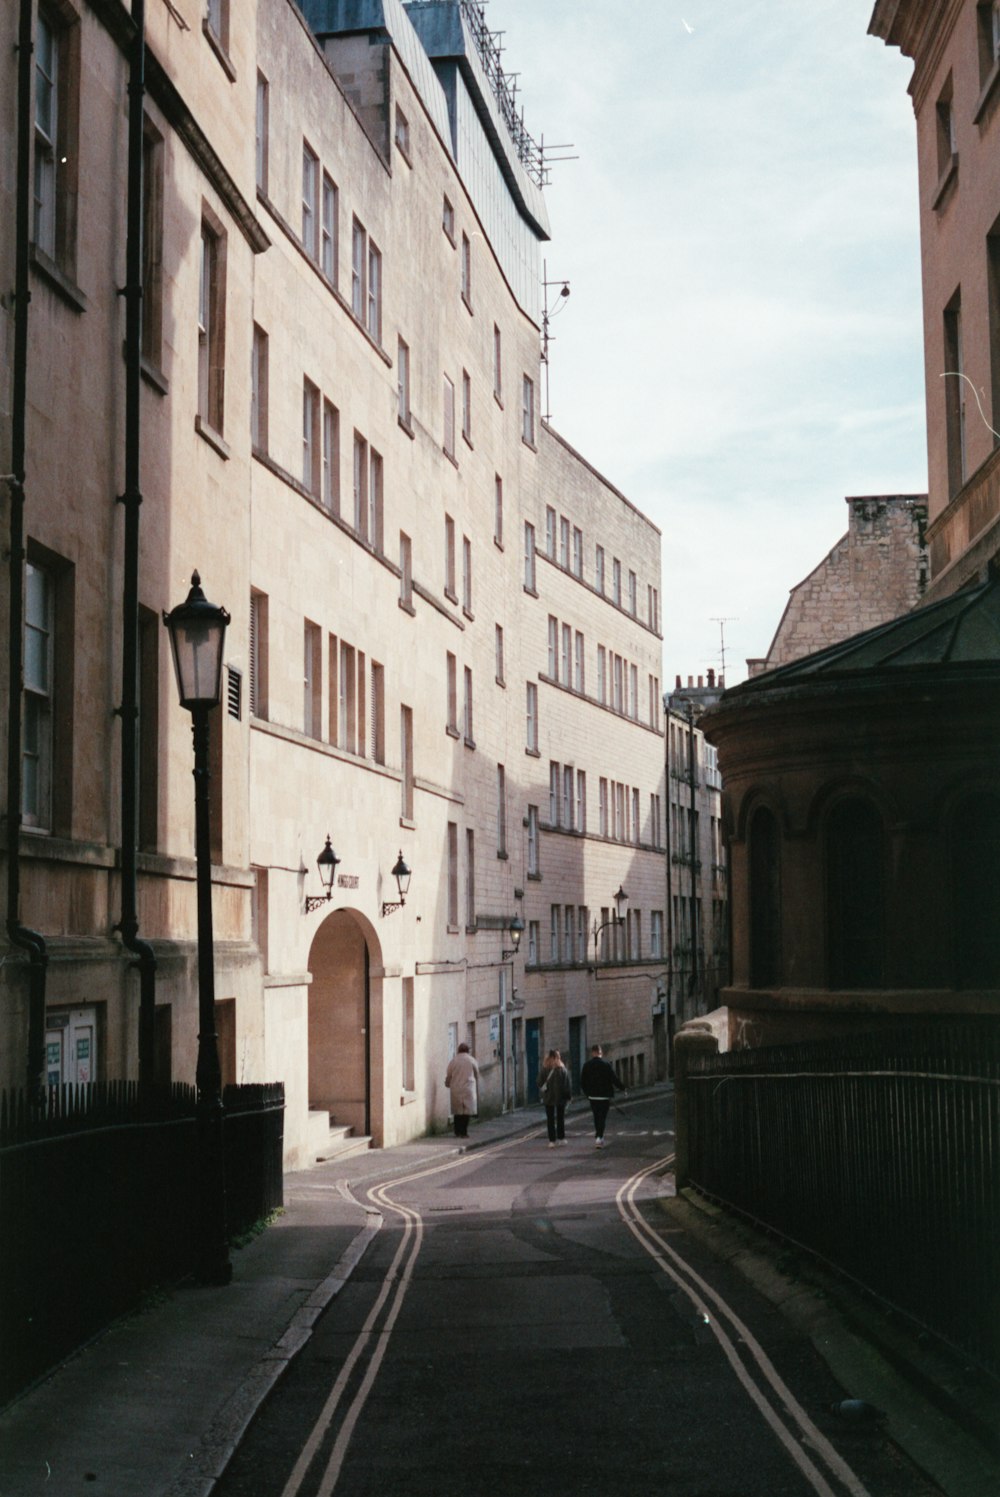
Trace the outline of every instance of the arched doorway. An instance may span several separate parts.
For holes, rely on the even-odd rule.
[[[308,960],[312,977],[308,1002],[308,1074],[310,1111],[328,1111],[334,1124],[352,1127],[357,1135],[372,1135],[373,1089],[373,1075],[376,1065],[375,1036],[380,1024],[381,981],[373,986],[373,970],[381,976],[381,950],[367,922],[349,910],[331,912],[315,934]]]

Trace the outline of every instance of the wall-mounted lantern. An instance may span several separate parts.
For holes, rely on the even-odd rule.
[[[411,875],[411,871],[404,861],[401,849],[397,861],[391,872],[396,881],[399,895],[398,901],[386,901],[382,903],[381,912],[383,917],[405,906],[405,898],[408,893]]]
[[[501,950],[501,962],[516,955],[525,927],[525,923],[519,914],[515,913],[508,924],[507,929],[511,943],[511,948]]]
[[[320,896],[308,896],[305,903],[306,913],[311,913],[332,899],[336,867],[341,861],[337,856],[331,845],[331,837],[327,835],[324,847],[317,858],[317,866],[325,893]]]

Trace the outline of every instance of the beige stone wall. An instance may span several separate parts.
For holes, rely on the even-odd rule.
[[[662,830],[654,843],[650,796],[656,794],[664,808],[664,751],[658,607],[651,623],[648,612],[648,587],[660,587],[660,536],[658,530],[554,433],[543,429],[538,490],[524,517],[536,526],[538,598],[522,592],[525,677],[538,683],[540,725],[539,757],[522,763],[524,801],[538,806],[542,826],[540,879],[526,877],[525,920],[539,922],[541,947],[538,969],[525,975],[526,1018],[537,1012],[544,1022],[545,1044],[567,1048],[571,1018],[585,1020],[588,1042],[602,1042],[613,1062],[652,1073],[651,1010],[664,961],[650,952],[650,915],[665,910],[665,871]],[[551,906],[585,905],[591,928],[621,886],[629,896],[629,919],[640,914],[640,958],[623,971],[550,961]],[[550,812],[550,763],[583,771],[586,776],[586,828],[584,834],[555,825]],[[599,698],[598,647],[636,667],[638,702],[634,720]],[[617,840],[599,827],[601,779],[637,790],[640,815],[638,831],[629,823],[630,840]],[[584,691],[565,680],[562,653],[562,627],[584,636]],[[548,622],[551,615],[559,625],[558,681],[549,671]],[[582,531],[582,575],[574,572],[574,527]],[[614,602],[612,577],[616,559],[622,566],[622,603]],[[637,613],[629,608],[628,573],[637,574]],[[601,592],[596,569],[597,546],[605,552],[605,587]],[[547,509],[555,510],[554,550],[547,551]],[[562,520],[569,522],[569,566],[563,564]],[[588,933],[588,960],[593,961],[594,941]]]
[[[526,1076],[512,1054],[515,1019],[564,1048],[575,1017],[637,1076],[651,1073],[651,999],[660,965],[649,952],[649,910],[663,907],[663,856],[650,837],[650,794],[663,794],[659,690],[660,621],[647,619],[647,588],[659,588],[659,532],[540,421],[539,329],[515,301],[451,157],[394,49],[385,49],[359,83],[351,44],[323,54],[287,0],[241,6],[224,56],[205,36],[195,0],[179,0],[185,31],[163,6],[151,10],[148,118],[163,140],[163,341],[143,383],[140,601],[154,618],[183,599],[196,566],[210,598],[231,610],[226,663],[243,674],[241,716],[220,708],[213,724],[222,757],[212,788],[223,826],[213,871],[217,998],[226,1005],[226,1049],[237,1080],[285,1081],[287,1163],[308,1164],[322,1107],[362,1127],[365,1054],[374,1140],[388,1144],[446,1123],[445,1069],[451,1044],[470,1038],[483,1066],[483,1111],[524,1096]],[[98,1003],[102,1075],[135,1074],[137,983],[118,946],[120,615],[124,232],[125,66],[115,38],[82,0],[81,99],[87,152],[79,221],[81,312],[37,273],[33,280],[28,534],[74,569],[71,812],[55,835],[25,836],[22,917],[50,939],[49,1004]],[[175,1078],[193,1077],[197,1043],[191,722],[177,705],[165,632],[154,635],[159,753],[155,841],[140,854],[140,932],[159,952],[157,999]],[[631,966],[590,974],[587,959],[547,960],[550,906],[588,907],[591,926],[621,882],[642,915],[642,956]],[[224,429],[215,434],[196,429],[199,265],[203,214],[225,239]],[[334,279],[324,276],[301,242],[303,141],[338,187],[339,257]],[[339,413],[339,509],[313,494],[304,468],[303,389],[307,379]],[[356,217],[382,256],[382,329],[373,338],[351,310],[352,222]],[[381,532],[358,536],[353,501],[354,432],[382,457]],[[21,1079],[24,964],[15,952],[2,968],[4,1084]],[[617,842],[598,831],[599,778],[635,785],[642,810],[638,841]],[[587,829],[549,827],[549,760],[586,772]],[[596,700],[597,644],[637,666],[638,720]],[[585,637],[584,690],[548,676],[548,614]],[[364,660],[363,746],[340,732],[339,676],[343,644]],[[250,438],[253,325],[267,332],[267,439],[254,452]],[[583,576],[545,554],[545,505],[583,532]],[[255,187],[254,122],[257,67],[270,85],[267,191]],[[544,952],[500,959],[514,911],[542,926]],[[266,694],[250,712],[252,592],[266,599],[266,628],[257,641]],[[321,891],[314,861],[328,834],[340,860],[332,901],[309,913],[304,902]],[[402,708],[413,721],[413,810],[403,817]],[[373,127],[399,103],[410,125],[406,157]],[[535,804],[542,820],[540,878],[528,879],[525,819]],[[410,346],[411,421],[398,421],[398,339]],[[391,871],[401,847],[413,877],[404,908],[382,913],[398,897]],[[318,641],[312,721],[305,710],[306,625]],[[444,453],[444,375],[456,390],[456,450]],[[526,686],[539,691],[538,755],[526,753]],[[536,440],[522,440],[523,376],[535,382]],[[524,521],[537,530],[536,587],[525,592]],[[373,665],[385,691],[380,750],[372,736]],[[449,728],[447,657],[456,665],[458,733]],[[498,844],[498,765],[506,773],[506,844]],[[401,535],[410,538],[412,596],[401,596]],[[466,669],[474,687],[472,735],[461,722]],[[606,594],[594,587],[596,543],[607,551]],[[470,242],[471,293],[461,296],[462,234]],[[623,606],[610,602],[613,557],[622,561]],[[455,587],[446,574],[446,520],[454,529]],[[14,180],[6,142],[0,191],[6,209]],[[494,393],[494,328],[502,340],[502,391]],[[493,525],[496,477],[503,485],[503,534]],[[462,435],[463,372],[471,394],[471,429]],[[445,194],[455,209],[454,241],[441,227]],[[628,611],[628,571],[637,573],[637,617]],[[463,541],[471,556],[471,598],[463,586]],[[497,677],[496,627],[503,628],[504,669]],[[3,307],[2,337],[10,345],[10,307]]]
[[[945,595],[981,575],[1000,545],[1000,504],[995,431],[1000,429],[1000,377],[995,354],[998,312],[988,249],[1000,217],[1000,154],[998,147],[1000,84],[980,51],[980,7],[972,0],[946,6],[916,0],[906,15],[876,12],[872,29],[915,61],[910,91],[916,115],[928,446],[930,597]],[[964,478],[949,474],[948,399],[958,393],[964,408]],[[945,310],[957,307],[960,315],[962,381],[956,380],[945,334]],[[943,146],[941,114],[950,116],[955,153]]]
[[[793,590],[765,661],[757,664],[751,675],[795,660],[902,615],[920,602],[926,582],[927,561],[924,540],[927,504],[923,496],[875,496],[847,499],[849,529],[823,561]]]

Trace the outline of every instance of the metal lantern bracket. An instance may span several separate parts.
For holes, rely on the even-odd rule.
[[[383,901],[381,908],[383,918],[405,906],[405,897],[408,892],[411,875],[411,871],[404,861],[401,849],[397,861],[392,870],[392,876],[396,879],[399,896],[398,901]]]
[[[596,971],[598,963],[598,946],[599,938],[604,929],[610,926],[620,926],[625,924],[628,896],[621,883],[618,890],[614,896],[615,911],[608,918],[599,925],[595,922],[593,927],[594,957],[592,971]]]
[[[505,961],[507,958],[515,956],[519,948],[521,938],[525,929],[525,923],[519,914],[514,914],[507,928],[512,944],[511,949],[501,949],[501,961]]]
[[[332,848],[330,835],[327,835],[324,847],[317,858],[317,865],[325,892],[322,896],[307,896],[305,902],[306,913],[311,913],[332,899],[333,888],[336,868],[341,861]]]

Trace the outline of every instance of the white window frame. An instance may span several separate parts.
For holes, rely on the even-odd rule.
[[[532,447],[536,445],[535,405],[535,390],[534,381],[525,373],[522,382],[522,440],[528,445]]]
[[[537,682],[526,682],[526,750],[533,754],[538,753],[539,733],[538,694]]]
[[[303,138],[302,160],[301,242],[310,259],[318,261],[319,230],[318,207],[319,183],[319,159],[307,140]]]
[[[337,185],[327,172],[323,171],[322,178],[321,235],[320,258],[321,269],[329,281],[335,285],[337,280],[339,197]]]
[[[537,593],[536,547],[535,540],[535,528],[531,523],[526,521],[524,525],[524,587],[532,593]]]
[[[402,337],[398,337],[397,352],[397,377],[398,419],[405,428],[409,429],[411,422],[410,391],[410,348]]]
[[[257,188],[266,195],[268,186],[269,142],[269,84],[264,74],[258,68],[256,88],[255,121],[255,179]]]
[[[55,694],[55,580],[51,569],[28,562],[25,569],[24,616],[23,709],[21,758],[22,762],[22,823],[28,827],[51,830],[53,822],[54,698]]]

